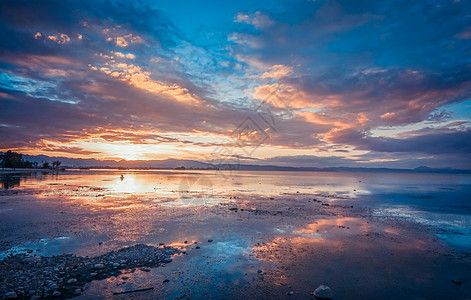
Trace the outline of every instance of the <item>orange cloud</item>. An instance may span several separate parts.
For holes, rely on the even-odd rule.
[[[164,83],[153,80],[150,76],[150,72],[143,71],[141,67],[132,64],[120,63],[110,65],[110,67],[104,67],[98,68],[89,64],[89,67],[93,70],[98,70],[110,76],[126,82],[135,87],[153,93],[167,95],[180,102],[183,102],[191,104],[198,104],[201,102],[194,95],[190,94],[188,90],[176,84],[168,85]]]
[[[262,74],[261,78],[263,79],[266,78],[270,78],[279,79],[287,76],[291,74],[293,71],[292,67],[284,65],[282,65],[278,64],[280,65],[275,65],[270,68],[270,70]]]
[[[55,35],[51,35],[47,36],[47,40],[48,39],[58,44],[62,45],[66,44],[70,42],[70,38],[67,34],[59,33]]]

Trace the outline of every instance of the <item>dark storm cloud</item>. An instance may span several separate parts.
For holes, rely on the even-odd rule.
[[[330,136],[329,141],[333,143],[354,145],[359,149],[381,152],[411,152],[433,154],[443,154],[447,153],[464,154],[471,154],[471,130],[467,129],[462,131],[454,130],[441,131],[435,132],[431,130],[426,134],[419,135],[402,138],[372,137],[363,132],[353,129],[347,129],[335,132]]]

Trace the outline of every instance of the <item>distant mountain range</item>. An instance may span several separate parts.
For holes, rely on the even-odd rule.
[[[43,155],[34,156],[24,155],[24,159],[34,162],[42,163],[44,161],[50,162],[54,160],[61,160],[61,166],[68,168],[118,168],[141,169],[212,169],[235,170],[270,171],[305,171],[328,172],[338,172],[342,171],[355,172],[385,172],[428,173],[471,174],[471,170],[449,169],[439,169],[422,166],[412,169],[379,168],[357,167],[327,167],[323,168],[313,167],[295,167],[271,165],[235,164],[214,164],[191,160],[179,160],[175,159],[142,161],[142,160],[131,161],[123,160],[119,161],[109,160],[83,159],[78,159],[62,157],[51,157]]]

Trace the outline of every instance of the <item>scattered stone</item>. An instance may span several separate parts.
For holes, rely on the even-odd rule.
[[[34,295],[32,296],[31,296],[30,300],[38,300],[42,298],[38,295]]]
[[[16,293],[17,292],[12,291],[5,294],[5,299],[17,299],[18,297]]]
[[[102,245],[104,243],[101,241],[100,240],[99,245]]]
[[[166,279],[162,281],[164,282],[162,283],[167,283],[171,280]]]
[[[291,295],[290,296],[294,294],[294,292],[292,291],[288,292],[287,291],[287,295]]]
[[[326,285],[321,285],[313,292],[313,296],[317,299],[332,299],[333,297],[333,293],[330,287]]]
[[[185,239],[184,244],[188,244],[188,240],[187,242]]]
[[[152,270],[149,268],[144,267],[140,269],[145,272],[149,272]]]
[[[141,270],[160,266],[162,262],[169,262],[171,256],[182,251],[171,247],[155,247],[141,244],[116,251],[112,251],[96,257],[78,257],[72,254],[65,254],[48,257],[32,256],[25,254],[20,254],[8,256],[0,262],[0,299],[42,299],[41,295],[47,298],[57,297],[54,299],[70,298],[82,294],[83,286],[93,280],[99,280],[120,275],[120,270],[129,270],[129,274],[137,268]],[[112,266],[117,268],[110,272]]]
[[[213,240],[212,239],[208,239],[208,242],[213,242]]]
[[[200,249],[200,246],[196,246],[195,249]]]
[[[165,263],[169,263],[172,262],[172,259],[170,258],[166,258],[162,261]]]
[[[48,288],[52,290],[56,290],[59,289],[59,286],[54,282],[50,280],[47,280],[45,284]]]
[[[234,208],[230,208],[228,209],[232,211],[236,211],[239,209],[236,207],[232,207]]]
[[[262,270],[260,268],[257,272],[260,274],[261,272],[262,274]]]
[[[53,292],[52,297],[60,297],[61,296],[61,292],[56,290],[56,291]]]

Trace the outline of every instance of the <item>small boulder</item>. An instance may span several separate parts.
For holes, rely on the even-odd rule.
[[[105,268],[104,264],[100,263],[98,263],[94,265],[94,269],[104,269]]]
[[[330,287],[326,285],[320,285],[313,293],[314,297],[317,299],[332,299],[333,297],[333,293]]]
[[[52,297],[60,297],[61,296],[61,292],[56,290],[56,291],[53,292]]]
[[[79,288],[78,288],[74,290],[74,295],[80,295],[82,292],[83,291]]]
[[[17,292],[12,291],[11,292],[7,292],[5,295],[5,299],[17,299],[18,297],[16,293]]]

